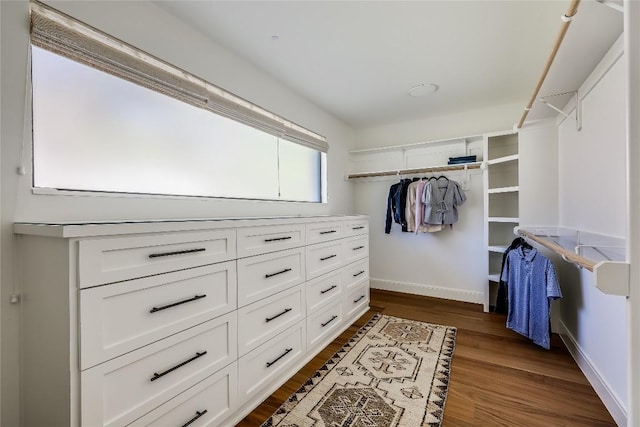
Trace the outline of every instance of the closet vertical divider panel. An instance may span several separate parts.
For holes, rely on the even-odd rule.
[[[503,254],[513,239],[513,228],[519,224],[519,199],[520,195],[519,178],[519,141],[517,133],[507,133],[503,132],[485,136],[484,145],[484,158],[486,167],[483,173],[485,193],[485,242],[487,249],[488,286],[485,295],[484,311],[488,311],[496,304],[497,288],[500,278],[502,259]]]

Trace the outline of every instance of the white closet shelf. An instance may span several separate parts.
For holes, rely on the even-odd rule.
[[[503,253],[508,249],[508,245],[492,245],[487,247],[488,251],[492,252]]]
[[[563,260],[573,263],[594,273],[595,277],[595,286],[604,293],[614,295],[629,296],[629,275],[630,265],[626,260],[626,240],[617,237],[588,232],[580,230],[558,227],[539,227],[523,228],[516,226],[514,230],[514,234],[521,236],[528,240],[539,244],[559,254]]]
[[[392,176],[413,175],[427,173],[432,173],[452,171],[461,171],[481,168],[481,162],[473,162],[465,164],[446,165],[434,166],[419,168],[405,169],[385,171],[368,172],[348,174],[347,179],[353,179],[387,176]]]
[[[488,279],[490,281],[494,282],[499,283],[500,279],[500,275],[499,273],[495,273],[493,274],[489,274]]]
[[[519,218],[517,217],[488,217],[487,221],[489,222],[508,223],[515,223],[515,224],[519,223]]]
[[[488,192],[490,194],[506,193],[513,192],[518,192],[519,190],[519,186],[510,186],[506,187],[501,187],[489,189]]]
[[[488,160],[487,163],[490,165],[498,164],[503,163],[515,161],[519,161],[519,154],[513,154],[515,155],[511,155],[497,158]]]

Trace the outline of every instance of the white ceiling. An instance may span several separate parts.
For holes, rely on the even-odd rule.
[[[568,8],[569,0],[449,1],[158,1],[159,5],[204,33],[216,42],[251,62],[304,97],[355,128],[441,115],[512,103],[525,106],[532,93],[561,26],[560,18]],[[576,90],[623,30],[623,14],[593,0],[583,0],[541,93],[545,95]],[[440,87],[436,93],[422,97],[409,97],[406,90],[421,83],[433,83]],[[536,106],[529,117],[533,119],[553,114],[552,109]],[[514,117],[519,118],[521,110],[514,112]]]

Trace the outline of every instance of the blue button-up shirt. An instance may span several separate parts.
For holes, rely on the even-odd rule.
[[[547,349],[550,349],[550,318],[549,309],[550,299],[556,299],[562,297],[554,266],[548,258],[541,254],[534,248],[527,248],[521,246],[509,252],[502,274],[502,280],[508,285],[508,295],[509,307],[507,321],[507,327],[531,339],[537,344]]]

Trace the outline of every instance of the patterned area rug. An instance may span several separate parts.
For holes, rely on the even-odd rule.
[[[441,425],[448,387],[450,367],[455,345],[456,328],[431,324],[377,314],[371,320],[269,418],[262,427],[409,427]]]

